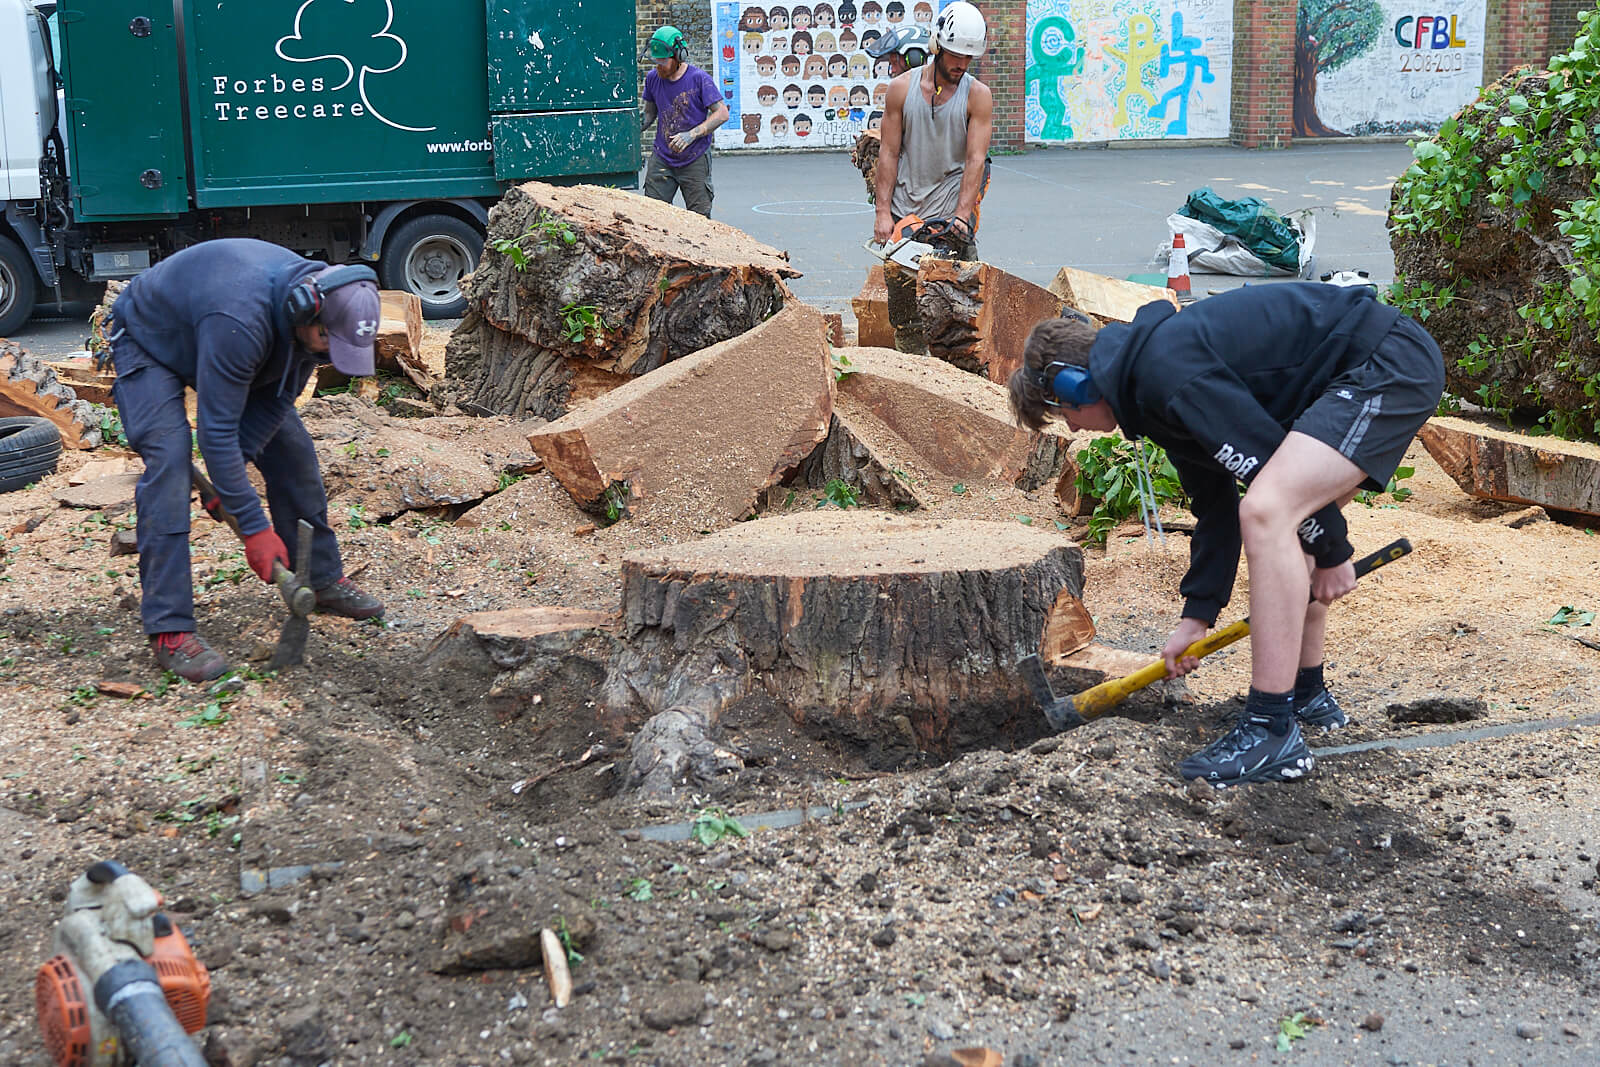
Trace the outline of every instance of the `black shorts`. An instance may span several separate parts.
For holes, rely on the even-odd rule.
[[[1367,360],[1335,378],[1321,396],[1295,421],[1292,429],[1329,445],[1356,465],[1368,476],[1362,488],[1384,491],[1419,428],[1436,412],[1444,386],[1444,368],[1440,348],[1422,326],[1403,315]]]

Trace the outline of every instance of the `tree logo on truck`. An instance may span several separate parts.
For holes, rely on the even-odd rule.
[[[438,128],[408,126],[387,118],[372,104],[367,91],[367,76],[386,74],[399,69],[406,61],[408,50],[404,39],[389,32],[393,17],[392,0],[381,0],[382,12],[378,8],[379,0],[305,0],[296,13],[293,33],[280,39],[275,46],[276,54],[286,61],[300,63],[331,61],[342,63],[346,70],[346,79],[329,89],[337,92],[355,80],[362,104],[373,117],[396,129],[415,132],[428,132]],[[352,44],[351,9],[358,10],[371,32],[362,40]]]

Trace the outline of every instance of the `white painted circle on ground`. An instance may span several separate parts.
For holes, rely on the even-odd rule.
[[[750,209],[757,213],[796,216],[830,216],[874,213],[873,205],[860,202],[829,200],[802,200],[800,201],[768,202],[755,205]]]

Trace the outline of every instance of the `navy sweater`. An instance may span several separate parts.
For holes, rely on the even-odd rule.
[[[1299,417],[1341,372],[1365,361],[1399,318],[1398,310],[1378,303],[1370,289],[1309,283],[1283,283],[1246,287],[1201,301],[1179,313],[1165,301],[1141,307],[1131,324],[1111,324],[1100,330],[1090,354],[1090,372],[1129,439],[1147,437],[1164,448],[1177,470],[1197,520],[1189,568],[1179,587],[1186,600],[1183,615],[1213,624],[1230,597],[1241,548],[1238,514],[1238,482],[1250,483]],[[1353,556],[1343,517],[1331,502],[1301,527],[1301,542],[1320,567],[1333,567]]]
[[[326,266],[278,246],[253,239],[218,239],[187,248],[136,277],[116,300],[112,318],[150,357],[180,377],[197,395],[197,442],[207,470],[223,502],[247,536],[270,525],[258,497],[246,476],[245,463],[275,434],[322,357],[299,347],[283,306],[290,286]]]

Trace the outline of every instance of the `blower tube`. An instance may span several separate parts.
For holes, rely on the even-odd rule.
[[[94,985],[94,996],[100,1011],[113,1022],[134,1062],[143,1067],[208,1067],[205,1058],[175,1016],[165,996],[154,968],[143,960],[126,960],[109,968]]]

